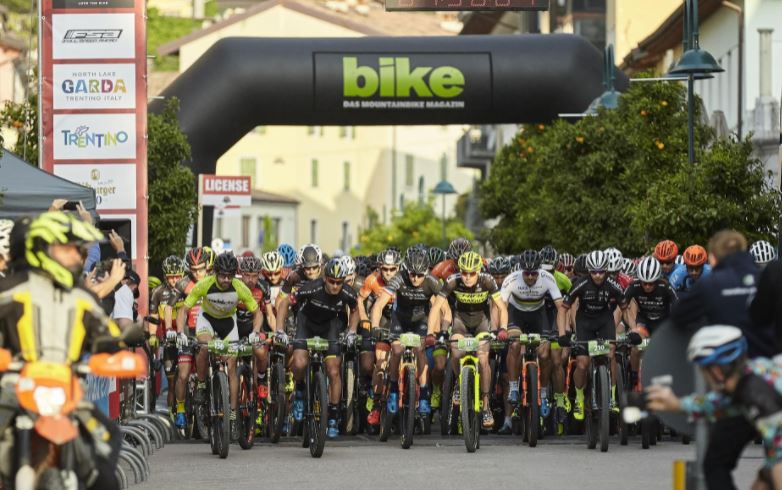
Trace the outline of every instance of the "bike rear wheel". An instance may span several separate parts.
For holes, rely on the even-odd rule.
[[[325,446],[328,415],[328,395],[326,378],[323,372],[318,371],[314,375],[312,390],[311,407],[312,411],[308,419],[309,424],[308,428],[309,444],[310,453],[313,458],[318,458],[322,456]]]
[[[464,366],[462,370],[460,378],[461,383],[460,390],[460,405],[462,428],[466,448],[469,453],[475,452],[478,447],[480,434],[479,421],[480,414],[476,413],[475,406],[476,395],[475,388],[475,370],[471,367]]]
[[[415,429],[416,411],[417,405],[416,401],[417,383],[415,370],[408,366],[403,370],[404,387],[403,394],[405,398],[401,416],[402,425],[401,444],[402,448],[407,449],[413,444],[413,440]]]
[[[540,412],[538,392],[538,378],[537,365],[533,363],[527,364],[527,370],[525,382],[526,384],[526,400],[527,404],[525,412],[526,417],[525,422],[525,434],[529,447],[536,447],[540,428]]]
[[[441,392],[441,397],[439,413],[441,435],[445,436],[449,435],[451,426],[452,402],[453,374],[450,364],[448,361],[443,377]]]
[[[345,394],[345,420],[343,430],[345,434],[354,435],[357,433],[358,426],[357,393],[356,387],[358,380],[356,376],[356,371],[353,359],[345,362],[343,385],[343,389]]]
[[[599,417],[599,439],[601,452],[608,451],[609,441],[610,408],[611,394],[611,384],[607,366],[600,365],[597,371],[598,375]]]
[[[229,385],[227,376],[225,372],[219,371],[213,375],[212,393],[214,410],[212,429],[218,454],[222,460],[228,457],[231,437],[230,416],[230,404]]]
[[[285,369],[282,363],[276,362],[272,364],[270,380],[269,379],[271,400],[270,405],[269,430],[271,443],[278,443],[282,434],[282,431],[285,420],[287,402],[285,390]]]
[[[254,442],[256,421],[256,400],[253,392],[254,388],[252,378],[253,374],[251,369],[246,365],[241,365],[238,370],[239,386],[239,392],[237,416],[237,422],[238,441],[241,448],[246,450],[252,448]]]
[[[616,384],[616,402],[619,406],[620,412],[617,418],[617,428],[620,438],[620,445],[624,446],[628,445],[629,429],[622,416],[622,412],[626,405],[627,396],[625,392],[626,367],[619,363],[618,368]]]
[[[388,408],[387,397],[390,389],[387,384],[385,387],[386,396],[381,398],[381,412],[379,432],[379,442],[386,442],[390,436],[393,428],[394,414],[389,413]]]

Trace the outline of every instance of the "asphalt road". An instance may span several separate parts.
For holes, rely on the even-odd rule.
[[[322,459],[311,459],[308,449],[301,448],[301,438],[287,439],[276,445],[261,441],[246,452],[234,443],[226,460],[213,456],[207,444],[198,442],[171,443],[155,453],[150,459],[151,477],[145,484],[132,487],[140,489],[215,488],[257,488],[263,487],[296,489],[409,488],[457,489],[468,488],[562,488],[568,486],[582,490],[642,488],[646,490],[672,488],[672,461],[679,459],[694,459],[694,445],[685,446],[677,441],[665,440],[648,450],[642,450],[638,437],[623,448],[614,437],[607,453],[587,449],[582,437],[546,438],[535,448],[529,448],[514,436],[482,436],[480,449],[474,454],[467,453],[461,438],[442,438],[438,436],[417,436],[412,449],[402,450],[396,437],[384,444],[363,435],[328,441]],[[747,448],[735,475],[738,488],[748,488],[762,460],[760,445]]]

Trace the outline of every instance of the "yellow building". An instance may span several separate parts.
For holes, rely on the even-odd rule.
[[[475,170],[456,168],[456,142],[465,130],[460,126],[436,126],[308,127],[262,126],[249,133],[218,160],[217,171],[221,175],[252,175],[255,188],[285,196],[298,202],[295,230],[275,229],[272,233],[281,240],[298,243],[318,242],[326,253],[355,246],[360,229],[367,226],[368,209],[372,209],[385,222],[404,201],[427,199],[430,190],[445,176],[461,194],[471,188]],[[159,48],[160,55],[178,54],[181,74],[219,39],[238,36],[263,37],[327,37],[456,35],[460,26],[453,18],[427,13],[386,13],[380,3],[334,2],[318,2],[310,0],[268,0],[222,21]],[[257,242],[247,244],[246,237],[260,237],[262,220],[238,216],[222,218],[213,228],[236,247],[258,248]],[[447,207],[452,209],[456,196],[448,196]],[[269,216],[283,228],[288,221]]]
[[[621,60],[646,37],[657,29],[664,19],[669,17],[674,10],[683,4],[682,0],[608,0],[606,7],[606,43],[614,45],[615,59]]]

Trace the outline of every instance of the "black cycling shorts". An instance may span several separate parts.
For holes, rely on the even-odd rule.
[[[480,333],[486,332],[490,332],[490,320],[488,317],[484,317],[478,325],[472,328],[468,327],[458,314],[456,312],[453,317],[453,323],[451,331],[451,335],[455,335],[458,334],[464,336],[475,336]]]
[[[639,327],[643,327],[647,330],[650,335],[663,323],[664,319],[656,320],[650,320],[640,314],[636,316],[636,322]]]
[[[576,316],[576,335],[578,341],[585,341],[601,339],[604,340],[615,340],[616,336],[616,328],[613,316],[609,310],[597,316],[592,316],[584,314],[579,311]]]
[[[541,334],[550,332],[549,318],[545,306],[533,311],[522,311],[509,304],[508,307],[508,326],[509,330],[514,329],[519,329],[523,333],[529,334],[534,333]]]
[[[422,337],[422,338],[426,336],[428,331],[427,319],[425,318],[417,321],[403,320],[401,321],[396,313],[392,313],[390,323],[390,331],[392,335],[400,335],[403,333],[414,333]]]
[[[338,341],[340,333],[343,329],[344,323],[343,319],[339,317],[326,323],[320,324],[312,322],[300,311],[297,316],[297,324],[296,333],[293,345],[295,350],[307,350],[307,345],[306,340],[317,336],[329,340],[327,356],[338,356],[341,352],[341,347]]]

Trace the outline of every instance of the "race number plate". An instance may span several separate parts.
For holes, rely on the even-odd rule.
[[[588,342],[588,352],[591,357],[600,356],[608,355],[610,351],[610,344],[607,342],[599,342],[594,340]]]
[[[405,347],[415,348],[420,347],[421,343],[421,339],[419,335],[412,333],[403,333],[399,338],[400,343]]]
[[[328,340],[320,337],[314,337],[307,340],[307,348],[312,351],[320,352],[324,352],[328,350]]]
[[[478,339],[472,337],[468,337],[457,340],[457,346],[459,350],[467,352],[476,352],[479,344]]]

